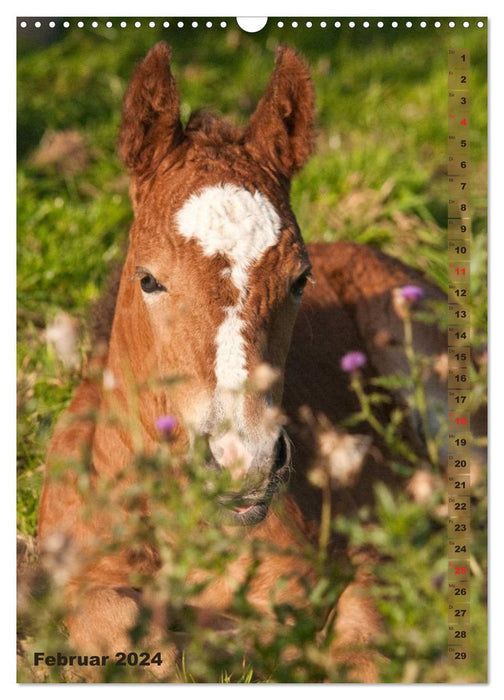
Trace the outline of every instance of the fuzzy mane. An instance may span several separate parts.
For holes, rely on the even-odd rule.
[[[186,137],[189,137],[192,143],[199,146],[208,146],[221,147],[242,142],[243,140],[245,129],[235,125],[215,113],[205,109],[199,109],[191,114],[185,130]]]

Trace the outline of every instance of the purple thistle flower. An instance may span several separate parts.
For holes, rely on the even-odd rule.
[[[155,422],[155,426],[157,429],[159,431],[167,434],[172,432],[175,428],[177,424],[176,418],[170,415],[164,415],[157,418]]]
[[[349,373],[354,371],[360,368],[365,365],[367,361],[366,357],[363,352],[357,351],[353,351],[348,353],[347,353],[341,358],[340,365],[342,370]]]
[[[418,301],[424,297],[424,292],[422,288],[418,286],[414,285],[407,285],[401,288],[401,294],[404,300],[408,302],[414,302]]]

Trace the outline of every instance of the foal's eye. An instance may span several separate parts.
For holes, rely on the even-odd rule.
[[[162,285],[150,274],[146,274],[141,277],[140,284],[143,291],[147,293],[150,293],[162,291],[166,291],[166,288]]]
[[[295,298],[300,299],[302,296],[309,278],[309,273],[304,273],[295,280],[291,286],[290,291]]]

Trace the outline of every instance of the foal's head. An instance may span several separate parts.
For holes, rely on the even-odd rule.
[[[289,467],[289,447],[283,431],[271,416],[281,400],[283,371],[296,315],[310,270],[307,253],[289,201],[290,179],[309,157],[313,145],[314,94],[307,68],[292,49],[284,47],[277,50],[275,69],[262,98],[246,127],[237,128],[207,113],[195,113],[184,128],[180,120],[178,91],[170,69],[170,48],[162,43],[155,46],[136,70],[125,99],[119,151],[131,174],[131,193],[135,214],[119,304],[123,342],[130,345],[129,353],[136,377],[182,375],[186,379],[177,388],[166,390],[164,410],[174,413],[189,435],[207,435],[214,465],[229,469],[243,481],[234,510],[238,522],[256,522],[264,517],[273,489]],[[278,378],[270,388],[258,387],[257,370],[266,363],[278,371]]]

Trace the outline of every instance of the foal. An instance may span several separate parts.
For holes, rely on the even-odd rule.
[[[314,91],[306,65],[290,47],[278,48],[275,67],[264,94],[245,128],[237,128],[205,112],[194,114],[184,129],[179,114],[180,99],[170,68],[170,48],[162,42],[154,47],[136,70],[125,96],[119,152],[131,175],[130,193],[135,216],[107,348],[97,348],[87,373],[50,444],[38,525],[41,552],[63,545],[73,552],[73,567],[65,585],[70,645],[86,653],[111,654],[130,648],[130,633],[147,601],[134,576],[155,580],[163,558],[149,542],[135,548],[130,541],[108,550],[116,523],[128,520],[128,500],[122,496],[140,474],[133,466],[137,452],[155,456],[163,436],[155,425],[161,415],[173,416],[170,451],[186,456],[202,438],[208,449],[208,473],[229,471],[235,488],[228,499],[215,500],[215,509],[226,513],[226,523],[242,528],[244,539],[270,542],[290,553],[261,557],[246,593],[259,614],[271,615],[271,589],[281,575],[287,579],[278,599],[299,607],[306,606],[306,581],[314,582],[315,570],[301,553],[320,513],[319,492],[307,481],[307,473],[318,461],[317,447],[302,429],[298,408],[306,405],[335,424],[359,409],[339,362],[347,350],[366,350],[378,370],[405,358],[389,339],[401,332],[390,301],[393,287],[420,282],[427,298],[442,299],[440,292],[414,272],[387,257],[352,244],[305,246],[289,202],[290,180],[311,155],[314,142]],[[351,646],[365,645],[380,628],[379,618],[365,589],[370,575],[364,567],[339,599],[332,657],[353,666],[353,678],[370,682],[378,679],[374,656]],[[236,586],[249,576],[250,557],[241,554],[218,580],[209,580],[191,604],[205,620],[230,610]],[[377,444],[354,488],[334,495],[336,509],[348,513],[371,499],[375,478],[393,482]],[[170,678],[178,651],[167,634],[171,621],[154,610],[145,642],[148,651],[162,650],[164,662],[155,672]],[[427,328],[415,337],[419,351],[440,354],[445,346],[443,334]],[[433,374],[427,390],[444,399],[442,382]],[[278,489],[292,469],[290,491],[279,496]],[[79,486],[84,462],[90,485],[88,491]],[[281,406],[288,418],[287,431],[278,416]],[[380,330],[389,333],[386,343],[375,342]],[[266,365],[272,368],[268,382],[261,381]],[[284,502],[283,509],[270,507],[272,500]],[[166,384],[166,379],[177,376],[184,381]],[[106,508],[99,499],[108,492]],[[318,286],[307,284],[313,276]]]

